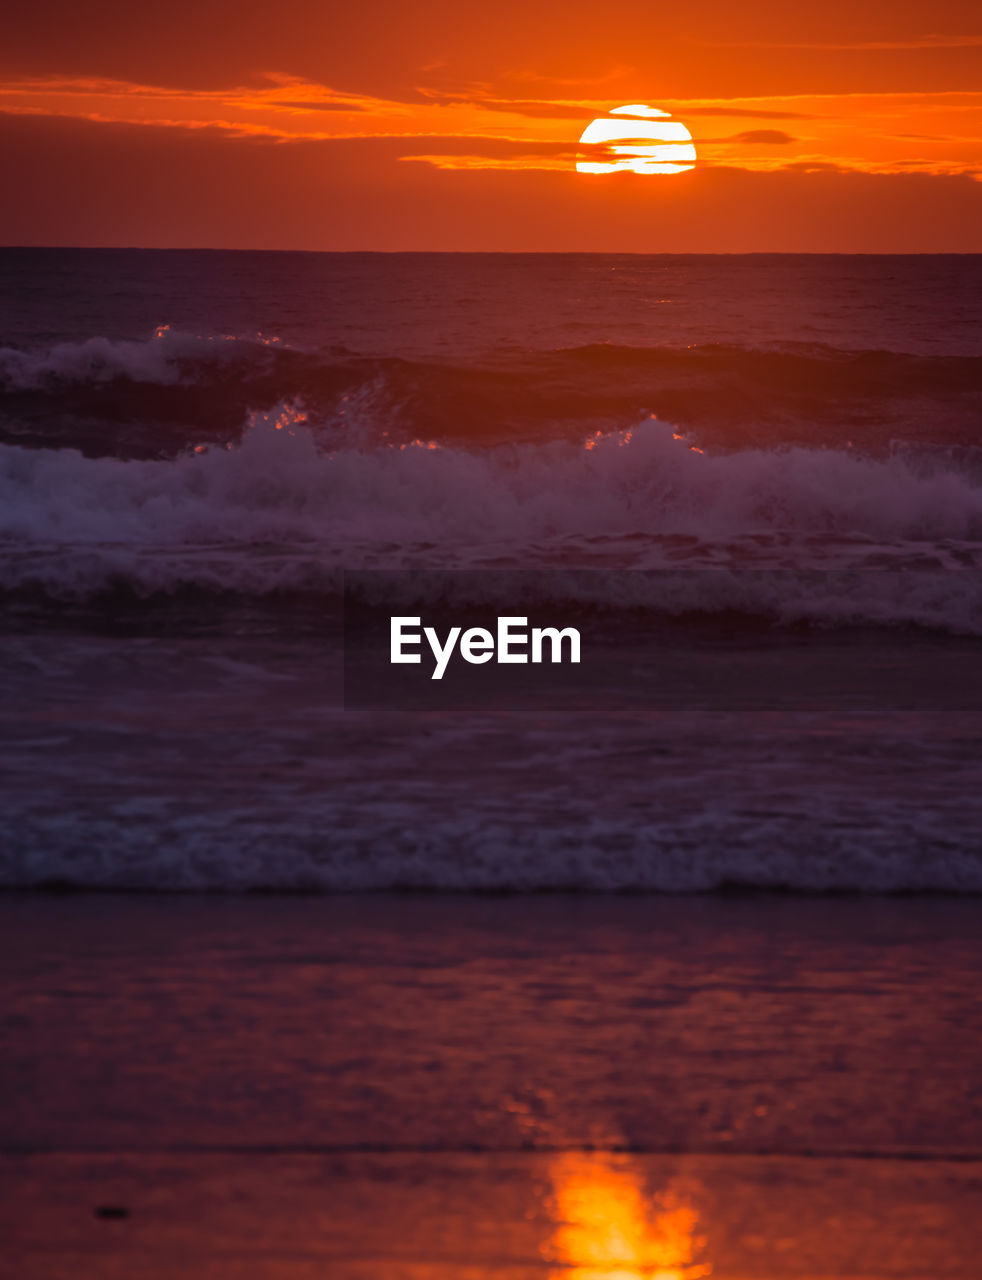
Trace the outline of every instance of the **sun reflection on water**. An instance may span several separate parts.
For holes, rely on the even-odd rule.
[[[697,1235],[698,1213],[679,1191],[670,1188],[656,1196],[647,1196],[640,1173],[627,1156],[571,1154],[560,1157],[551,1168],[557,1226],[546,1250],[548,1260],[563,1266],[554,1272],[554,1280],[671,1280],[698,1280],[711,1274],[711,1264],[696,1260],[706,1244],[704,1238]]]

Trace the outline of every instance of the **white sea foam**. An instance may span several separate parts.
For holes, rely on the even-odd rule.
[[[712,455],[695,450],[666,424],[652,420],[636,430],[599,436],[583,445],[557,442],[470,449],[415,444],[325,449],[297,412],[286,409],[255,417],[239,446],[211,448],[172,460],[130,461],[0,445],[0,583],[8,588],[36,584],[56,594],[83,594],[123,581],[142,593],[190,585],[264,593],[281,589],[330,588],[339,568],[714,568],[725,572],[752,569],[891,569],[895,572],[791,586],[771,574],[755,579],[743,572],[679,576],[670,596],[652,597],[643,580],[568,577],[563,587],[573,598],[625,607],[648,603],[669,609],[750,608],[789,618],[918,623],[982,633],[982,608],[977,573],[916,571],[972,569],[982,563],[982,486],[953,467],[925,473],[903,456],[876,460],[845,451],[795,448]]]
[[[221,335],[209,336],[186,333],[162,324],[149,340],[114,340],[100,335],[80,342],[63,342],[37,352],[0,346],[0,391],[32,391],[47,387],[82,384],[99,385],[120,378],[139,383],[173,385],[182,379],[182,362],[190,360],[211,362],[241,358],[244,353],[275,342],[258,335],[250,340]]]
[[[250,704],[240,695],[225,704],[226,715],[206,724],[196,719],[179,739],[181,686],[176,685],[164,732],[151,740],[134,737],[132,708],[125,719],[53,754],[44,740],[21,744],[10,774],[31,782],[10,792],[0,816],[0,884],[27,885],[60,880],[86,886],[159,889],[470,890],[710,891],[729,883],[810,891],[982,890],[982,860],[976,835],[982,817],[973,752],[956,717],[914,722],[804,717],[788,719],[684,715],[650,723],[638,718],[604,727],[602,713],[582,720],[564,718],[552,729],[498,715],[492,720],[453,717],[423,721],[349,712],[270,717],[260,738],[229,727],[228,715]]]

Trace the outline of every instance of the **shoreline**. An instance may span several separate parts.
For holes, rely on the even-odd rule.
[[[982,1114],[976,1105],[981,961],[978,900],[950,896],[628,895],[29,893],[0,893],[5,1052],[0,1061],[0,1225],[8,1258],[23,1280],[173,1280],[311,1280],[583,1280],[603,1274],[693,1280],[708,1265],[715,1280],[916,1280],[972,1280],[978,1267],[975,1217],[982,1149]]]
[[[100,885],[57,881],[33,884],[0,884],[0,897],[44,897],[104,896],[111,897],[244,900],[256,898],[287,899],[434,899],[516,900],[529,899],[639,899],[648,900],[701,899],[742,901],[747,899],[876,901],[935,900],[978,902],[982,897],[982,887],[955,890],[942,888],[863,889],[850,887],[810,888],[780,885],[758,885],[735,881],[707,889],[680,889],[613,887],[608,889],[589,886],[510,888],[400,886],[375,888],[289,887],[160,887]]]

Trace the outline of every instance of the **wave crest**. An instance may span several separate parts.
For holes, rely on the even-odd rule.
[[[467,450],[424,440],[327,449],[298,409],[283,405],[276,413],[254,415],[239,446],[199,447],[172,460],[127,461],[0,445],[0,585],[8,590],[34,587],[59,596],[82,596],[123,584],[141,594],[193,586],[263,595],[282,590],[335,590],[339,568],[627,569],[814,570],[978,568],[982,561],[982,486],[956,465],[926,468],[903,454],[878,460],[847,451],[792,448],[725,454],[704,453],[668,425],[652,419],[633,431],[597,433],[578,444],[562,441]],[[867,585],[810,598],[802,587],[798,616],[916,622],[980,632],[977,574],[933,573],[911,592],[866,574]],[[735,607],[732,585],[723,598],[704,581],[690,584],[671,608]],[[780,611],[773,585],[753,596],[765,613]],[[611,605],[655,604],[650,596],[629,602],[611,585]],[[595,578],[587,594],[593,603],[604,603]]]
[[[552,350],[497,349],[467,363],[360,354],[338,347],[304,351],[266,337],[199,336],[162,327],[146,342],[93,338],[33,352],[0,348],[0,440],[79,447],[89,453],[125,457],[175,456],[193,439],[237,441],[248,410],[271,411],[279,402],[302,399],[322,419],[344,419],[345,398],[373,391],[390,438],[432,437],[447,443],[493,443],[578,437],[587,429],[630,426],[649,412],[699,431],[703,443],[715,448],[769,447],[779,442],[812,445],[853,441],[872,451],[885,451],[891,436],[962,446],[974,442],[982,397],[982,358],[844,350],[798,343],[771,349],[714,344],[691,347],[635,347],[599,344]]]

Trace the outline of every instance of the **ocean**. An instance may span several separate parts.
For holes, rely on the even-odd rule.
[[[348,254],[0,249],[0,884],[149,890],[716,891],[726,887],[867,892],[982,891],[982,435],[982,258],[970,256],[704,256]],[[344,662],[344,604],[380,606],[422,593],[441,611],[493,609],[581,621],[605,658],[558,691],[419,704],[354,684]]]
[[[0,250],[0,889],[0,972],[0,1239],[18,1280],[328,1277],[332,1280],[811,1280],[967,1280],[978,1273],[980,959],[982,682],[982,258],[494,256]],[[582,633],[582,663],[427,670],[387,663],[388,617],[416,614],[439,631],[514,616]]]

